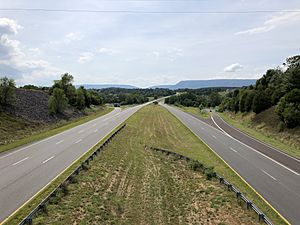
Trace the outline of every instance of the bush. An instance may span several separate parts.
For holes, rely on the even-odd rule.
[[[203,164],[196,160],[193,160],[189,162],[189,167],[194,171],[202,171],[203,167],[204,168]]]
[[[215,177],[216,177],[216,172],[214,172],[214,167],[208,167],[210,168],[206,168],[204,171],[205,176],[206,174],[206,179],[209,180],[210,180]]]
[[[276,108],[276,111],[279,116],[281,120],[288,128],[292,128],[300,125],[300,89],[293,89],[292,91],[288,92],[285,96],[281,98]]]
[[[0,106],[4,106],[13,105],[15,101],[15,89],[16,89],[14,80],[6,77],[2,78],[0,78]]]
[[[68,100],[65,95],[63,90],[59,88],[54,88],[52,93],[52,97],[51,95],[48,102],[48,107],[49,113],[53,115],[53,114],[62,113],[65,108],[67,107],[68,101]]]

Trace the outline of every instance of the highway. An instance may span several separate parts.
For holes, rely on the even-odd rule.
[[[299,162],[297,159],[291,158],[284,162],[278,162],[276,159],[278,152],[274,153],[274,160],[271,153],[267,155],[256,149],[247,145],[241,141],[185,112],[173,107],[163,104],[162,105],[167,109],[190,129],[241,176],[265,199],[283,216],[292,224],[300,224],[300,172]]]
[[[0,221],[4,220],[22,205],[31,198],[51,181],[59,174],[108,134],[116,127],[146,104],[122,110],[118,107],[111,112],[103,116],[53,136],[29,145],[0,154]]]

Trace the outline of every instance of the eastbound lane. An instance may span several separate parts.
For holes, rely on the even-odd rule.
[[[278,211],[290,222],[293,224],[299,224],[300,218],[299,210],[300,208],[300,175],[295,171],[278,163],[274,160],[270,160],[270,158],[247,146],[227,135],[221,131],[180,110],[164,104],[162,105],[166,108],[188,127],[208,145],[225,161],[235,170],[259,193]]]
[[[118,108],[103,116],[53,136],[27,146],[14,150],[9,151],[0,155],[0,222],[6,218],[24,203],[33,196],[66,168],[119,125],[144,105],[139,105],[122,111]]]

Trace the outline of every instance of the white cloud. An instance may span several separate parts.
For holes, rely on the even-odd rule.
[[[116,52],[112,49],[106,48],[101,48],[97,50],[98,53],[103,54],[111,55],[115,53]]]
[[[18,25],[14,20],[7,18],[0,18],[0,35],[6,34],[9,35],[13,34],[17,34],[18,30],[22,28],[22,26]]]
[[[83,35],[81,33],[77,32],[72,32],[65,35],[65,42],[78,41],[82,40],[83,39]]]
[[[250,34],[255,34],[268,32],[280,26],[287,24],[295,23],[300,21],[300,12],[291,12],[283,11],[279,13],[277,13],[270,18],[265,21],[262,26],[260,26],[235,33],[237,35]]]
[[[38,76],[43,79],[48,76],[55,76],[60,70],[50,65],[47,61],[41,60],[33,60],[28,57],[23,50],[20,41],[13,39],[13,37],[18,31],[22,26],[18,25],[16,21],[6,18],[0,18],[0,67],[1,75],[5,75],[15,79],[21,84],[25,77],[29,77],[34,80],[37,81]],[[33,50],[36,51],[37,49]]]
[[[153,51],[152,54],[157,58],[159,58],[161,55],[161,53],[157,51]]]
[[[77,61],[82,64],[89,62],[94,58],[94,53],[90,52],[83,52],[85,53],[81,53]]]
[[[229,65],[226,67],[224,69],[225,72],[235,72],[240,70],[244,67],[238,63],[234,63],[234,64]]]

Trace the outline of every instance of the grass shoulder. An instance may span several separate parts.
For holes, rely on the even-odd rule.
[[[280,132],[276,125],[279,119],[274,115],[274,111],[272,108],[268,110],[257,115],[253,113],[242,114],[240,113],[236,114],[232,113],[219,113],[220,116],[228,123],[234,127],[257,139],[270,145],[288,154],[297,158],[300,158],[300,128],[288,129],[281,131]]]
[[[87,109],[86,114],[88,115],[79,118],[68,121],[63,121],[55,124],[51,124],[35,123],[19,118],[11,116],[1,111],[0,134],[0,139],[2,140],[0,144],[0,153],[5,151],[25,145],[54,135],[79,125],[85,123],[98,117],[106,114],[112,111],[114,109],[104,106],[100,107]]]
[[[194,114],[195,115],[199,116],[203,118],[209,118],[209,113],[207,111],[203,110],[201,110],[197,107],[190,107],[180,106],[176,106],[180,109],[185,112]]]

